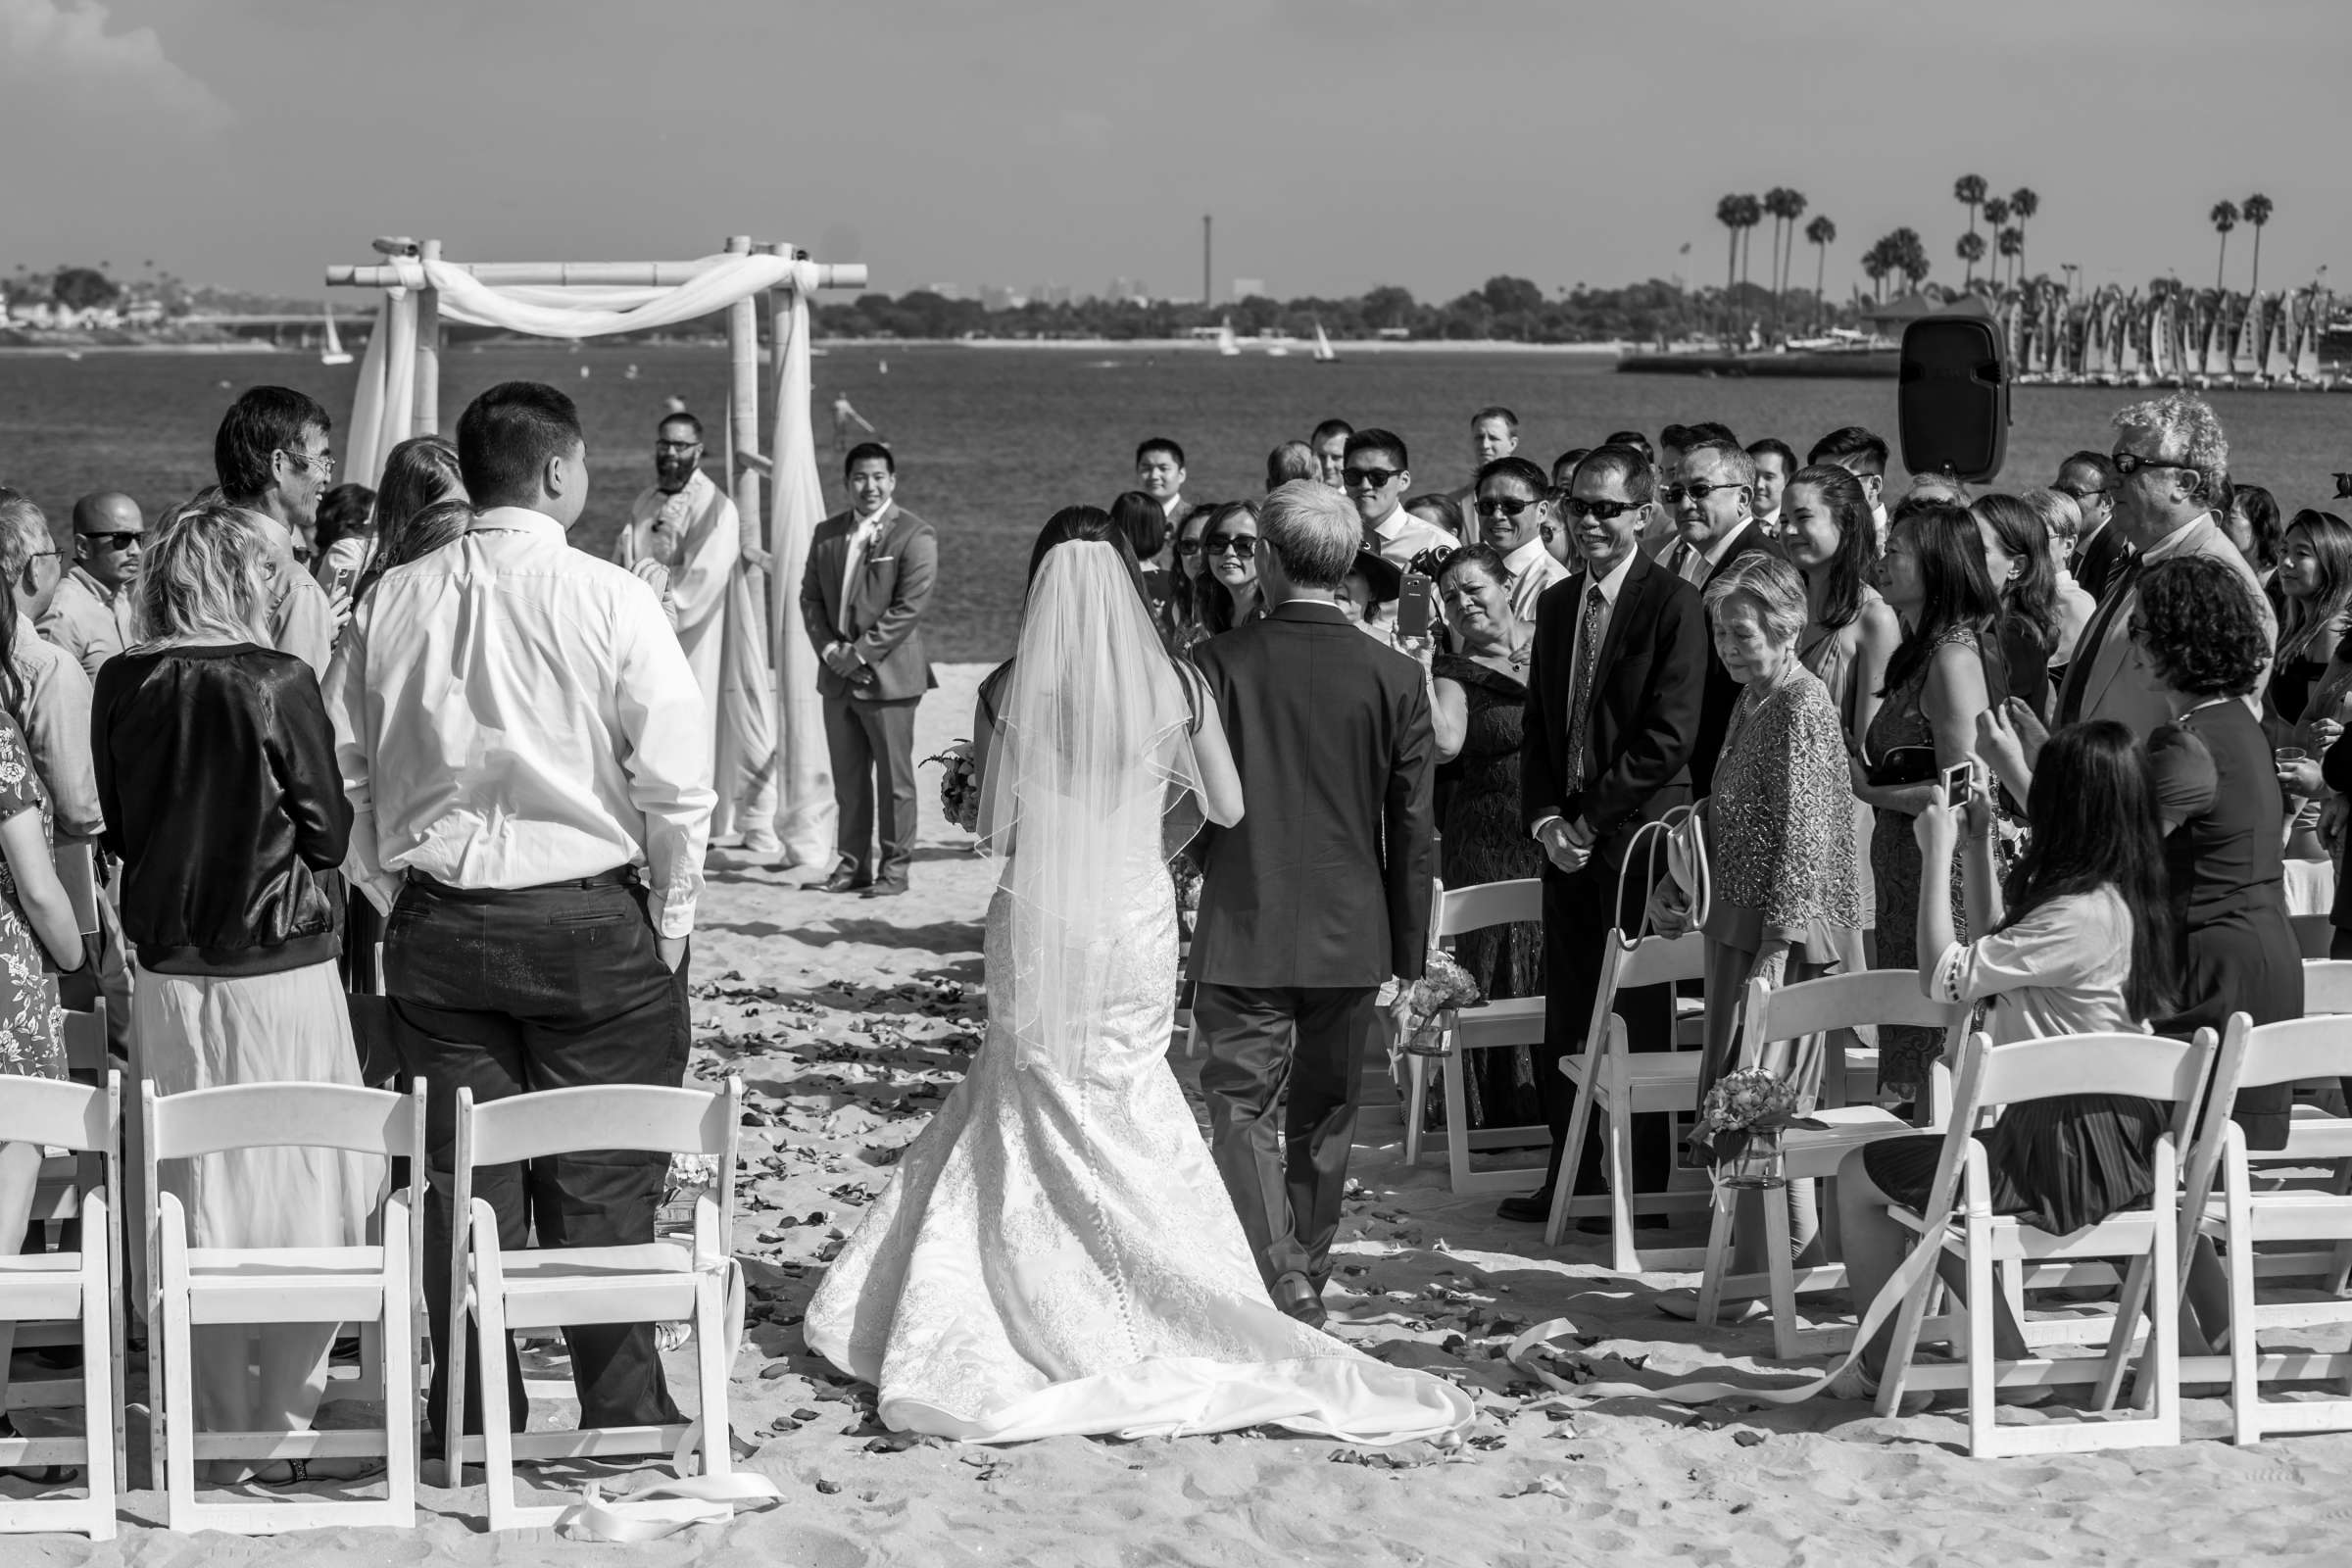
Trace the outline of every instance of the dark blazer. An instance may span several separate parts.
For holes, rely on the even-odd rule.
[[[2081,552],[2071,567],[2075,579],[2096,602],[2104,599],[2107,592],[2134,553],[2133,547],[2123,539],[2121,531],[2111,519]]]
[[[1597,858],[1611,866],[1620,864],[1633,830],[1689,799],[1688,765],[1699,727],[1709,640],[1697,591],[1655,561],[1640,554],[1630,566],[1600,650],[1587,740],[1594,770],[1584,789],[1569,793],[1568,713],[1580,605],[1591,583],[1584,571],[1554,584],[1539,598],[1527,691],[1521,770],[1523,821],[1530,830],[1546,816],[1583,819],[1595,835]]]
[[[850,592],[849,639],[873,677],[847,681],[819,663],[816,687],[821,697],[880,702],[917,698],[937,683],[924,651],[920,622],[937,579],[937,541],[934,526],[893,502],[882,512],[882,533],[863,563],[859,580]],[[819,655],[842,635],[843,577],[857,517],[846,511],[823,520],[812,535],[800,594],[805,630]]]
[[[1249,988],[1356,988],[1420,977],[1426,962],[1433,882],[1438,873],[1432,792],[1436,748],[1425,675],[1417,662],[1373,640],[1327,604],[1294,602],[1199,647],[1194,657],[1219,709],[1241,780],[1247,811],[1238,824],[1208,834],[1191,968],[1198,983]]]
[[[1743,689],[1717,657],[1703,620],[1703,586],[1696,591],[1701,595],[1702,640],[1705,644],[1706,673],[1699,724],[1690,760],[1690,782],[1694,796],[1701,799],[1710,794],[1715,764],[1727,735],[1729,723]],[[1751,519],[1705,579],[1710,581],[1745,554],[1760,552],[1785,560],[1784,550]]]

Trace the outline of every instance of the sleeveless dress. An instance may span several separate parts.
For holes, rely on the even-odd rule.
[[[47,971],[46,955],[26,918],[16,882],[4,859],[0,859],[0,1074],[63,1080],[68,1073],[56,978]],[[0,710],[0,821],[36,808],[41,812],[45,841],[50,837],[51,809],[22,732],[14,718]]]
[[[1876,589],[1864,584],[1856,615],[1839,627],[1828,628],[1809,622],[1799,639],[1798,658],[1805,667],[1820,679],[1838,712],[1849,751],[1858,751],[1862,737],[1858,716],[1860,710],[1860,646],[1863,612],[1885,602]],[[1866,853],[1861,858],[1858,888],[1861,932],[1874,932],[1877,925],[1877,898],[1875,878]],[[1871,842],[1875,819],[1872,808],[1857,798],[1853,803],[1857,844],[1867,847]]]
[[[879,1388],[879,1414],[888,1427],[992,1444],[1073,1434],[1176,1435],[1269,1425],[1362,1444],[1396,1443],[1466,1430],[1474,1414],[1466,1396],[1444,1380],[1384,1364],[1274,1308],[1196,1120],[1167,1062],[1178,972],[1176,902],[1157,840],[1140,833],[1117,867],[1119,917],[1081,936],[1079,959],[1105,974],[1097,1034],[1073,1079],[1048,1066],[1019,1067],[1008,1023],[1037,956],[1011,951],[1012,896],[1001,889],[990,906],[983,939],[991,1023],[970,1071],[905,1154],[888,1186],[834,1262],[807,1311],[808,1344],[843,1371]]]

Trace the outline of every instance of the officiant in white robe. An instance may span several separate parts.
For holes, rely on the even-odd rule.
[[[699,418],[683,413],[667,416],[659,427],[655,455],[657,482],[634,498],[630,519],[614,544],[612,559],[647,579],[660,593],[711,718],[714,752],[712,781],[718,798],[710,828],[713,846],[737,844],[754,855],[773,855],[780,847],[773,825],[776,798],[773,682],[767,660],[765,595],[758,576],[765,554],[744,540],[740,517],[732,500],[702,470],[703,433]]]

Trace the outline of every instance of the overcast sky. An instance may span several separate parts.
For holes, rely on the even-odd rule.
[[[1144,278],[1156,293],[1198,294],[1201,213],[1217,217],[1216,290],[1246,274],[1284,298],[1393,283],[1444,298],[1505,271],[1553,287],[1675,274],[1721,282],[1727,245],[1712,213],[1719,195],[1789,184],[1838,224],[1828,286],[1842,293],[1872,238],[1905,222],[1926,236],[1938,280],[1959,280],[1957,175],[2040,192],[2028,251],[2034,270],[2077,262],[2092,281],[2214,280],[2213,202],[2263,190],[2278,206],[2262,249],[2266,284],[2301,284],[2332,259],[2352,295],[2348,0],[1991,0],[1927,9],[1878,0],[1586,3],[1544,0],[0,0],[0,143],[7,161],[0,270],[106,260],[126,276],[148,260],[193,280],[309,293],[329,261],[363,260],[375,233],[439,235],[455,259],[642,259],[698,256],[738,230],[870,264],[876,288],[1054,280],[1101,291],[1115,273]],[[2229,242],[2231,284],[2246,286],[2250,230]]]

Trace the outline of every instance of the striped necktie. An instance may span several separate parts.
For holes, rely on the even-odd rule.
[[[1570,795],[1582,790],[1587,776],[1587,750],[1592,703],[1607,603],[1597,582],[1589,587],[1580,623],[1576,672],[1573,680],[1569,713],[1568,752],[1571,772]]]

